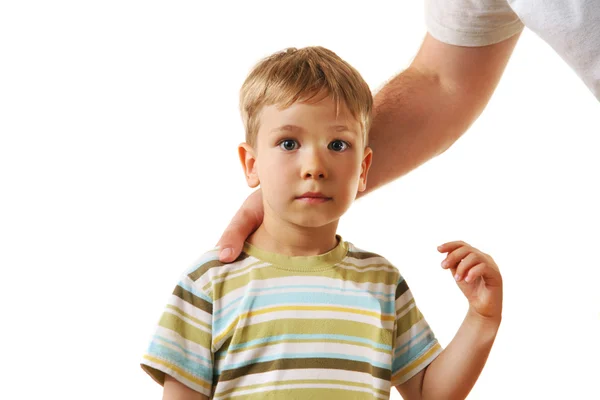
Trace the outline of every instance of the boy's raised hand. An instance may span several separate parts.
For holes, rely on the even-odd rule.
[[[442,262],[442,268],[450,270],[459,287],[469,302],[470,309],[483,317],[497,320],[501,320],[503,290],[502,277],[498,267],[492,257],[462,241],[456,241],[443,244],[437,248],[440,253],[448,253],[446,257]]]

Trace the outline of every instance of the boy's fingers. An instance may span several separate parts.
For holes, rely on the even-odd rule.
[[[458,263],[454,277],[455,277],[455,280],[459,281],[463,278],[466,277],[470,270],[480,262],[477,257],[477,253],[469,253]]]
[[[462,246],[450,252],[442,262],[442,268],[455,268],[459,262],[463,259],[470,253],[472,249],[468,246]]]
[[[463,241],[451,241],[453,242],[448,242],[441,245],[437,247],[438,251],[442,253],[451,252],[460,247],[463,246],[468,245]]]
[[[498,271],[492,268],[485,263],[479,263],[468,271],[467,275],[465,278],[465,282],[469,283],[480,277],[483,278],[487,286],[501,286],[501,277]]]

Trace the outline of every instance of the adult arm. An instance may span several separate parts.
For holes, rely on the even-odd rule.
[[[409,67],[390,81],[374,97],[374,117],[369,136],[369,145],[373,150],[374,155],[368,178],[367,188],[359,197],[402,176],[433,157],[444,152],[463,134],[484,109],[496,87],[517,42],[519,34],[492,45],[477,47],[464,47],[444,43],[427,34],[415,58]],[[221,248],[220,258],[221,262],[232,262],[240,254],[244,240],[261,224],[263,215],[261,194],[258,190],[247,199],[231,221],[218,243]]]
[[[400,177],[448,149],[469,127],[483,111],[495,89],[518,40],[519,34],[492,45],[477,47],[458,46],[444,43],[427,34],[415,58],[409,67],[390,81],[375,95],[373,123],[369,135],[369,144],[373,151],[373,162],[369,173],[367,189],[359,197]]]

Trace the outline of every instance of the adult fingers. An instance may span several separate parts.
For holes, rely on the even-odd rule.
[[[219,258],[221,262],[232,262],[239,256],[243,248],[244,242],[251,233],[258,228],[262,222],[263,216],[262,195],[260,191],[256,191],[248,197],[240,209],[235,215],[222,235],[217,244],[220,248]]]

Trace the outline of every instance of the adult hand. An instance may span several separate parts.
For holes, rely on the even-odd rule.
[[[241,253],[244,243],[248,236],[258,228],[263,221],[264,211],[262,201],[262,193],[260,189],[254,192],[247,198],[233,218],[219,240],[217,244],[220,248],[219,258],[221,262],[225,263],[234,261]]]

